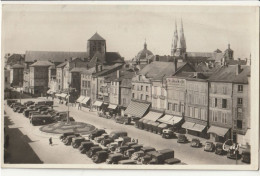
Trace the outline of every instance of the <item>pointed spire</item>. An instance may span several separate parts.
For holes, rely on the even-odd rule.
[[[177,24],[175,19],[175,26],[174,35],[172,41],[171,52],[172,57],[176,51],[177,47],[178,39]]]
[[[181,26],[180,33],[181,47],[185,53],[186,50],[186,42],[184,33],[183,22],[181,17]]]

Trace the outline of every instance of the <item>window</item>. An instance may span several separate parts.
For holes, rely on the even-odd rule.
[[[212,111],[212,120],[213,122],[217,122],[217,112],[216,111]]]
[[[146,86],[146,92],[148,92],[148,86]]]
[[[238,105],[243,105],[243,99],[242,98],[238,98],[238,103],[237,101]]]
[[[132,89],[134,90],[135,89],[135,85],[132,85]]]
[[[189,107],[189,114],[191,118],[193,115],[193,108],[191,107]]]
[[[237,120],[237,127],[238,129],[242,129],[242,120]]]
[[[194,116],[195,118],[199,118],[199,112],[198,108],[194,108]]]
[[[238,92],[243,92],[243,85],[238,85]]]
[[[170,103],[168,103],[168,110],[171,110],[172,108],[172,104]]]
[[[157,87],[155,85],[154,90],[154,94],[157,95]]]
[[[141,92],[143,90],[143,86],[141,86]]]
[[[181,112],[184,113],[184,105],[182,103],[181,108]]]
[[[227,108],[227,99],[222,99],[222,108]]]
[[[179,104],[174,104],[174,111],[179,112],[178,105]]]
[[[222,113],[221,121],[223,124],[227,124],[227,114],[226,113]]]
[[[141,94],[140,97],[141,100],[143,100],[143,94]]]
[[[217,107],[217,98],[215,98],[214,103],[214,107]]]
[[[205,120],[206,121],[207,120],[206,115],[206,110],[205,109],[201,109],[200,112],[200,114],[201,120]]]
[[[242,111],[243,113],[242,108],[237,108],[237,112],[239,113],[242,113]]]
[[[149,97],[150,96],[146,95],[146,101],[148,101]]]
[[[132,98],[135,98],[135,94],[133,92],[132,94]]]
[[[7,82],[8,78],[6,76],[5,78],[5,82]]]
[[[227,87],[225,85],[223,88],[223,94],[227,94]]]

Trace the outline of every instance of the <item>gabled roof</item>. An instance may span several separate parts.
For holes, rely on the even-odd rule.
[[[66,61],[62,63],[57,66],[57,68],[62,68],[66,66],[67,62],[68,61]]]
[[[236,64],[242,65],[246,65],[246,62],[248,61],[244,60],[229,60],[226,62],[230,65],[238,65]]]
[[[7,58],[6,63],[7,65],[11,65],[11,66],[15,64],[23,63],[24,61],[24,56],[25,58],[24,54],[13,54],[11,55]]]
[[[240,74],[235,77],[234,82],[235,83],[243,83],[247,84],[248,82],[248,77],[250,77],[251,71],[251,67],[249,66],[241,66],[242,70],[243,69]]]
[[[87,68],[85,67],[77,67],[73,68],[70,72],[82,72],[87,71]]]
[[[120,63],[109,66],[104,65],[102,68],[102,70],[103,71],[97,72],[94,74],[92,75],[98,77],[99,76],[103,76],[111,73],[112,72],[113,72],[123,66],[121,65],[123,64],[118,64]]]
[[[30,65],[30,67],[36,67],[40,66],[39,67],[41,66],[45,67],[43,66],[48,67],[50,67],[48,66],[54,65],[54,64],[48,61],[38,61]]]
[[[26,51],[25,56],[25,62],[34,62],[35,60],[40,61],[47,61],[51,60],[54,62],[65,62],[63,61],[68,60],[71,58],[80,58],[82,59],[87,58],[87,52],[73,52],[55,51]]]
[[[92,75],[94,72],[95,74],[95,67],[92,67],[92,68],[85,70],[82,72],[83,74]]]
[[[204,58],[208,58],[212,56],[213,52],[187,52],[187,57],[199,57],[202,58],[200,57]]]
[[[10,68],[24,68],[24,66],[20,64],[15,64]]]
[[[88,40],[91,41],[89,40],[94,40],[105,41],[104,37],[103,39],[97,32]]]
[[[105,55],[101,53],[98,51],[97,51],[92,58],[89,63],[89,66],[92,67],[93,67],[97,64],[105,64],[106,62]]]

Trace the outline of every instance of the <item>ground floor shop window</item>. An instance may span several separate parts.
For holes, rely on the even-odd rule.
[[[242,120],[237,120],[237,127],[238,129],[242,129]]]

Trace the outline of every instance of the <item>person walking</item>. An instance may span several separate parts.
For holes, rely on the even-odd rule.
[[[138,139],[137,139],[135,141],[138,145]]]
[[[49,145],[53,146],[52,145],[52,137],[50,137],[49,140]]]
[[[81,103],[78,103],[78,110],[81,110]]]

